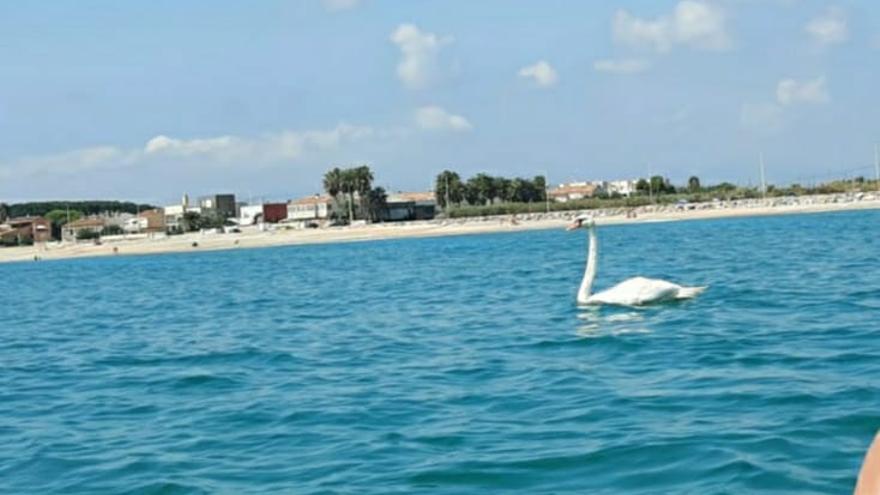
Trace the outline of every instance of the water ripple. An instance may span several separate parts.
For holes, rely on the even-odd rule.
[[[711,286],[697,301],[642,309],[578,308],[572,301],[583,267],[585,238],[559,231],[20,264],[0,266],[0,288],[15,299],[0,310],[4,323],[0,348],[0,493],[378,493],[809,493],[850,492],[861,457],[880,422],[876,377],[880,371],[880,280],[875,269],[877,212],[602,227],[598,289],[635,274]]]

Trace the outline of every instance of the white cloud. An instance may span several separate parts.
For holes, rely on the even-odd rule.
[[[830,102],[830,97],[827,91],[826,84],[826,80],[823,75],[813,80],[800,82],[793,79],[783,79],[777,84],[776,93],[777,101],[783,105],[792,105],[800,103],[811,103],[816,104]]]
[[[390,40],[401,50],[401,59],[397,67],[397,75],[404,85],[411,89],[418,89],[426,87],[437,77],[438,69],[438,54],[443,46],[453,41],[452,37],[440,37],[435,34],[421,31],[418,27],[412,24],[400,24],[391,35]]]
[[[805,31],[818,43],[822,45],[830,45],[845,42],[849,36],[847,21],[845,13],[840,8],[830,8],[820,16],[813,19],[804,27]]]
[[[415,117],[417,126],[426,130],[451,131],[470,131],[473,127],[467,119],[459,115],[451,114],[444,109],[438,106],[427,106],[419,108],[416,112]]]
[[[605,59],[595,61],[593,65],[596,71],[617,74],[633,74],[643,72],[649,68],[650,64],[648,61],[640,59]]]
[[[762,104],[746,104],[741,107],[740,116],[740,124],[745,128],[763,134],[771,134],[780,131],[784,126],[784,116],[782,108],[779,105],[771,103],[766,103]]]
[[[548,88],[554,86],[558,81],[558,75],[556,71],[548,62],[541,60],[533,65],[524,67],[518,71],[518,76],[523,78],[532,79],[539,87]]]
[[[332,12],[352,9],[358,6],[361,0],[322,0],[322,3],[325,9]]]
[[[696,0],[680,0],[672,13],[652,19],[644,19],[636,17],[625,10],[620,10],[615,13],[612,24],[613,37],[616,42],[626,45],[651,48],[659,52],[667,52],[677,45],[683,45],[701,49],[720,50],[730,48],[730,38],[727,32],[725,13],[719,6]]]
[[[370,127],[341,123],[334,128],[325,130],[285,131],[255,137],[237,136],[225,136],[190,139],[184,139],[158,135],[148,140],[142,148],[123,149],[112,146],[98,146],[56,154],[22,158],[10,163],[0,164],[0,177],[10,177],[18,174],[31,175],[47,174],[68,176],[90,171],[116,169],[135,166],[169,158],[181,161],[203,162],[213,166],[221,166],[228,163],[255,165],[285,162],[302,158],[310,153],[338,149],[344,144],[371,137],[382,137],[394,135],[392,131],[377,132]]]

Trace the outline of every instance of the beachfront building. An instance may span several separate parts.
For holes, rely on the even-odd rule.
[[[12,218],[0,225],[0,243],[5,245],[12,244],[28,244],[38,242],[48,242],[52,235],[51,222],[43,217],[38,217],[28,216],[26,217]]]
[[[73,242],[81,238],[88,236],[99,236],[107,225],[107,221],[104,217],[92,216],[73,221],[66,224],[62,227],[62,238],[64,241]]]
[[[132,233],[160,233],[166,231],[165,213],[162,208],[143,211],[135,217],[128,219],[122,228],[127,232]]]
[[[162,210],[164,213],[164,222],[167,230],[171,231],[181,229],[184,216],[187,213],[192,213],[201,214],[202,212],[201,208],[190,205],[188,194],[185,193],[182,198],[179,204],[165,206]]]
[[[236,199],[234,194],[213,194],[215,195],[206,196],[199,198],[199,204],[202,214],[216,213],[224,218],[233,218],[237,217],[237,208]]]
[[[637,192],[636,187],[638,180],[614,180],[612,181],[607,181],[603,190],[610,195],[618,194],[622,196],[631,196]]]
[[[247,205],[239,207],[239,214],[238,223],[241,225],[254,225],[262,223],[277,223],[288,219],[288,204],[284,203],[264,203],[257,205]]]
[[[429,220],[436,216],[437,204],[435,196],[433,192],[399,192],[388,195],[386,201],[386,211],[383,220],[390,221]]]
[[[607,181],[603,180],[575,182],[564,184],[550,191],[551,199],[561,202],[587,198],[602,194],[610,196],[624,196],[628,197],[636,193],[637,180],[624,179]]]
[[[287,206],[287,222],[303,222],[301,223],[316,222],[321,223],[329,220],[332,214],[333,208],[333,201],[331,197],[326,195],[315,195],[291,201]]]
[[[599,187],[595,184],[590,182],[573,182],[575,183],[562,184],[557,187],[550,190],[549,195],[551,200],[559,202],[565,202],[578,200],[592,197],[599,191]]]
[[[201,214],[202,212],[201,208],[181,205],[170,205],[163,208],[166,228],[170,230],[175,230],[181,228],[183,219],[186,213],[192,213]]]

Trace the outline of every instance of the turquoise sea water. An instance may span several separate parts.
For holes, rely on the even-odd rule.
[[[864,452],[880,422],[880,212],[867,212],[601,227],[598,289],[638,274],[711,288],[697,300],[647,309],[578,309],[573,302],[585,258],[586,233],[557,231],[0,265],[0,328],[0,493],[254,493],[349,494],[434,493],[845,493],[851,490]]]

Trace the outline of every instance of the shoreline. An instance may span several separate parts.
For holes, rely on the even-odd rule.
[[[84,243],[0,248],[0,263],[34,261],[36,255],[42,261],[107,256],[148,255],[336,243],[518,232],[563,228],[575,216],[585,210],[513,216],[480,217],[400,223],[375,224],[355,227],[336,227],[323,229],[262,231],[250,229],[234,234],[211,234],[191,233],[172,237],[125,239],[108,241],[98,245]],[[719,207],[709,204],[695,204],[696,209],[677,210],[670,206],[636,208],[637,218],[627,218],[624,210],[586,210],[596,215],[597,225],[618,225],[801,214],[880,209],[880,197],[858,200],[851,199],[838,202],[837,197],[828,196],[807,204],[771,204],[760,200],[746,201],[744,205]]]

